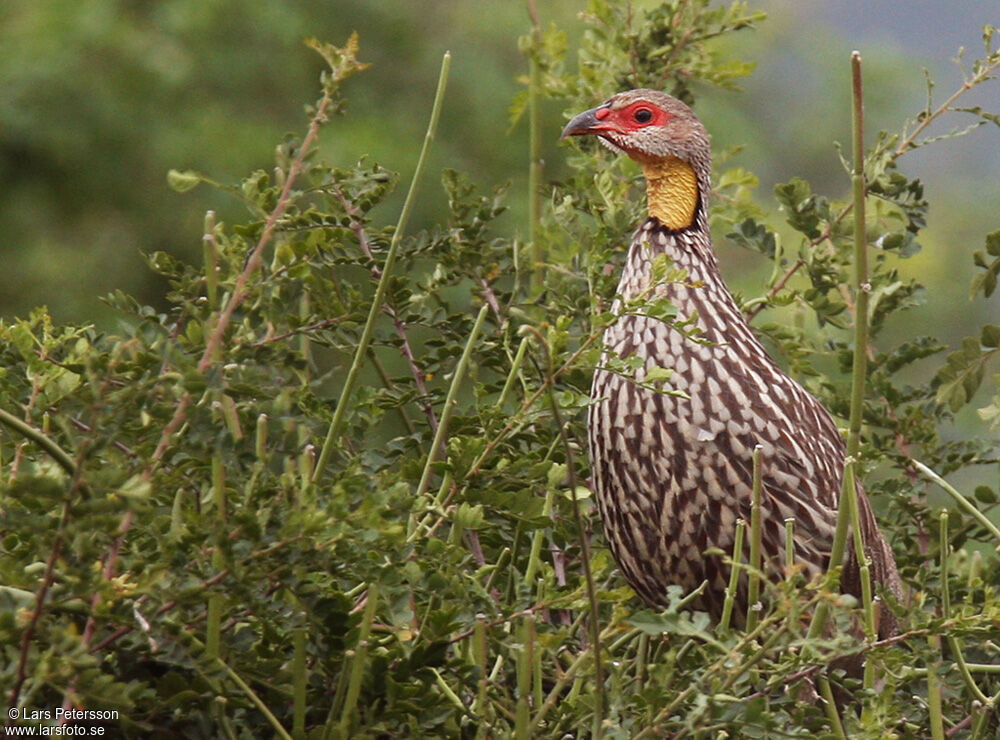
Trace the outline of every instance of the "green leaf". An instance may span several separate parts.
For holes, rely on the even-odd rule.
[[[152,487],[150,481],[141,474],[135,474],[119,487],[114,493],[124,498],[136,501],[144,501],[150,498]]]
[[[957,411],[971,399],[981,384],[986,364],[999,350],[993,349],[987,352],[982,352],[979,340],[973,337],[966,337],[963,341],[961,349],[948,355],[945,366],[941,368],[934,380],[937,386],[936,401],[947,404],[952,411]]]
[[[982,327],[980,340],[982,345],[986,347],[993,348],[1000,347],[1000,326],[994,325],[986,325]]]
[[[1000,229],[987,235],[985,239],[987,253],[991,255],[991,256],[1000,257]]]
[[[185,193],[191,190],[201,183],[203,179],[199,173],[191,170],[183,170],[170,169],[167,174],[167,181],[169,186],[178,193]]]
[[[647,611],[642,611],[633,615],[628,621],[632,626],[649,635],[657,636],[668,634],[695,638],[709,644],[720,646],[716,638],[709,632],[710,622],[708,615],[702,612],[674,612],[668,611],[658,614]]]
[[[776,196],[789,224],[809,238],[814,239],[818,238],[821,232],[819,226],[821,222],[830,219],[829,204],[825,197],[812,195],[809,183],[801,178],[795,177],[787,183],[776,185],[774,191]]]
[[[996,492],[988,486],[984,485],[980,485],[975,488],[974,495],[977,500],[985,504],[994,504],[998,502],[998,497]]]
[[[776,242],[775,235],[763,225],[758,223],[753,218],[748,218],[740,223],[737,230],[727,234],[727,238],[739,245],[773,259],[776,252]]]
[[[985,252],[981,250],[975,250],[973,257],[974,264],[984,271],[976,274],[973,278],[971,288],[971,297],[975,298],[981,291],[985,297],[990,297],[996,289],[1000,272],[1000,229],[987,235]],[[996,258],[992,262],[988,261],[986,254]]]
[[[673,375],[673,370],[670,368],[655,366],[648,369],[645,376],[645,382],[649,384],[669,381]]]

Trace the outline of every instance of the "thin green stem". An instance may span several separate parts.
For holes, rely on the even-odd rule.
[[[854,51],[851,57],[852,81],[852,147],[853,163],[852,178],[854,229],[854,291],[855,295],[854,340],[849,426],[844,473],[838,506],[838,512],[828,571],[824,583],[824,588],[831,592],[838,589],[850,520],[850,502],[856,494],[854,485],[848,486],[846,468],[857,456],[860,449],[860,435],[863,417],[868,338],[868,310],[869,294],[865,208],[864,146],[863,141],[863,93],[860,52]],[[822,601],[813,616],[808,635],[811,639],[818,637],[825,628],[829,606]]]
[[[307,706],[307,685],[308,677],[306,661],[307,633],[305,628],[297,628],[293,634],[293,651],[292,670],[293,692],[293,724],[292,733],[296,740],[302,740],[305,736],[305,722]]]
[[[945,738],[941,697],[942,685],[938,672],[938,668],[941,662],[941,642],[940,635],[927,635],[927,641],[933,655],[927,662],[927,673],[928,717],[932,736],[932,740],[941,740]],[[944,535],[947,536],[947,515],[940,524]],[[946,557],[942,550],[942,561]],[[942,546],[946,540],[941,540]]]
[[[529,728],[533,733],[538,730],[546,715],[554,706],[568,683],[574,679],[587,660],[591,658],[591,652],[587,651],[579,654],[556,682],[548,694],[544,703],[539,709],[533,719]]]
[[[218,666],[222,668],[230,679],[266,718],[277,736],[285,740],[292,740],[291,735],[287,732],[267,706],[245,681],[227,664],[217,657],[215,661]]]
[[[939,537],[941,553],[941,608],[942,618],[946,621],[951,618],[951,609],[949,575],[949,560],[951,548],[948,533],[948,513],[945,509],[939,513]],[[962,646],[958,639],[947,632],[946,638],[961,676],[967,687],[974,697],[986,707],[992,707],[994,701],[982,691],[971,674],[969,667],[965,661]]]
[[[541,564],[541,549],[547,530],[543,528],[537,528],[533,534],[528,562],[524,574],[525,583],[529,588],[533,588],[536,574]],[[555,492],[554,486],[548,485],[546,491],[542,514],[542,518],[551,518]]]
[[[487,678],[488,670],[487,662],[486,627],[485,619],[479,615],[475,621],[473,636],[473,656],[480,673],[477,685],[477,693],[472,708],[473,715],[480,719],[476,734],[477,739],[486,737],[486,729],[484,712],[487,704],[488,688],[488,682]]]
[[[264,413],[260,413],[257,418],[255,432],[255,456],[259,462],[264,463],[268,460],[267,448],[268,440],[268,416]]]
[[[795,518],[787,518],[785,522],[785,562],[786,576],[790,575],[795,562]]]
[[[778,641],[787,630],[787,622],[773,630],[769,636],[759,648],[747,659],[732,670],[726,680],[722,683],[721,690],[723,693],[729,690],[738,679],[763,659],[763,658]]]
[[[346,411],[358,381],[362,364],[372,338],[375,321],[382,310],[385,296],[401,241],[412,210],[418,185],[426,162],[431,143],[434,140],[450,67],[451,55],[447,51],[443,58],[437,88],[425,137],[412,180],[391,241],[364,327],[323,444],[311,477],[314,484],[321,477],[331,458],[346,419]]]
[[[205,267],[206,291],[209,307],[213,309],[217,306],[218,274],[218,258],[215,239],[215,212],[211,210],[206,212],[204,223],[203,247]]]
[[[525,740],[531,736],[530,727],[530,699],[532,692],[531,686],[533,676],[532,665],[534,661],[534,616],[529,614],[522,619],[519,630],[519,640],[521,647],[516,660],[516,682],[517,690],[514,737],[518,740]]]
[[[433,472],[433,465],[446,439],[451,417],[457,401],[458,390],[464,378],[471,356],[473,348],[477,340],[489,309],[488,305],[484,304],[480,309],[459,361],[454,372],[452,379],[431,447],[425,464],[416,495],[418,499],[425,494],[428,489]]]
[[[909,462],[927,477],[938,485],[952,497],[961,509],[975,518],[978,523],[989,531],[1000,544],[1000,529],[962,494],[941,477],[928,467],[911,457]]]
[[[526,351],[528,344],[528,337],[523,337],[514,358],[502,391],[496,403],[496,407],[502,412],[505,403],[515,383],[525,356]]]
[[[41,431],[6,411],[0,409],[0,423],[1,423],[42,448],[70,477],[75,478],[77,474],[77,467],[72,457]]]
[[[855,462],[850,460],[844,470],[845,484],[844,486],[850,512],[850,518],[852,523],[854,551],[856,560],[859,566],[859,574],[861,585],[865,633],[868,640],[873,643],[877,638],[874,620],[874,609],[870,573],[870,562],[865,551],[860,519],[855,472]],[[864,688],[873,688],[867,684]],[[866,662],[866,678],[868,664]]]
[[[357,646],[352,657],[347,688],[338,726],[338,736],[342,739],[349,737],[348,733],[359,695],[363,676],[368,664],[368,641],[378,600],[378,586],[375,582],[368,585],[367,600],[361,622]]]
[[[870,287],[868,273],[865,207],[865,192],[863,128],[864,124],[863,95],[860,52],[854,51],[851,57],[852,76],[853,170],[852,177],[854,232],[854,280],[855,302],[854,331],[854,349],[852,371],[852,388],[849,421],[849,434],[847,442],[847,456],[856,457],[860,448],[860,436],[864,406],[864,388],[866,376],[868,337],[868,308]]]
[[[528,237],[531,267],[530,295],[535,296],[541,291],[545,279],[544,264],[544,255],[539,239],[540,225],[542,163],[541,154],[541,135],[542,129],[540,117],[541,71],[538,57],[542,46],[541,29],[534,1],[528,0],[528,9],[532,20],[531,47],[529,54],[528,110],[529,128],[529,143],[528,214],[529,222]]]
[[[746,525],[745,521],[741,519],[736,522],[734,542],[731,564],[730,578],[724,601],[722,613],[718,629],[720,635],[726,634],[729,630],[733,608],[738,589],[739,577],[742,569],[741,562]]]
[[[834,736],[843,740],[847,740],[847,736],[840,718],[828,678],[824,675],[819,677],[817,681],[823,701],[825,710],[830,723]]]
[[[468,717],[473,718],[469,710],[451,687],[447,683],[438,670],[434,666],[429,666],[429,669],[433,674],[435,678],[435,683],[445,697],[452,704],[460,711]]]
[[[969,740],[979,740],[985,736],[984,731],[986,728],[986,723],[988,718],[992,713],[991,709],[984,707],[980,707],[974,714],[975,718],[973,722],[972,733]]]
[[[848,499],[848,476],[845,469],[845,473],[842,478],[842,484],[839,501],[838,513],[832,546],[829,566],[823,582],[823,589],[829,593],[837,592],[840,582],[840,575],[845,554],[848,528],[850,524],[849,507],[846,503]],[[829,610],[829,603],[825,600],[821,600],[817,606],[810,624],[808,635],[808,639],[816,639],[822,634],[825,628]]]
[[[217,656],[210,659],[210,664],[225,673],[228,677],[257,709],[263,714],[272,728],[276,736],[284,740],[294,740],[265,703],[242,677],[224,661]],[[196,652],[205,654],[205,645],[195,637],[185,630],[179,630],[175,634],[178,639]],[[221,690],[210,677],[208,673],[199,671],[200,675],[213,686],[213,690],[221,694]]]
[[[544,336],[533,327],[524,327],[535,335],[545,355],[545,368],[546,386],[554,419],[564,448],[574,517],[577,527],[577,533],[582,554],[581,562],[584,573],[586,589],[589,607],[592,647],[594,657],[596,689],[595,696],[595,715],[592,735],[598,740],[603,737],[604,695],[604,676],[601,658],[601,643],[597,597],[590,562],[591,552],[584,522],[577,495],[577,483],[573,453],[563,420],[562,415],[554,390],[554,371],[551,352]]]
[[[699,682],[690,685],[659,710],[648,727],[634,735],[635,740],[648,737],[659,736],[657,724],[669,717],[694,693],[711,684],[714,674],[724,671],[731,676],[734,671],[738,676],[758,662],[763,654],[760,649],[755,650],[754,655],[739,665],[734,666],[730,656],[742,655],[747,647],[762,639],[763,634],[768,634],[767,645],[773,645],[775,636],[788,631],[788,621],[778,615],[772,614],[762,620],[755,630],[745,633],[737,644],[733,646],[723,658],[710,666]]]
[[[748,588],[746,627],[746,631],[752,632],[758,623],[760,608],[760,593],[762,534],[761,509],[762,477],[762,447],[758,444],[754,449],[752,455],[753,466],[750,534],[750,548],[748,570],[749,583]]]

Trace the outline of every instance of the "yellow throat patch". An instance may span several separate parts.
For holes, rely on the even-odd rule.
[[[675,157],[670,157],[654,164],[641,164],[647,183],[647,199],[649,216],[655,217],[665,226],[671,229],[682,229],[693,225],[699,195],[697,177],[691,165]]]

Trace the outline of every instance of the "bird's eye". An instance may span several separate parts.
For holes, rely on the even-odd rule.
[[[648,123],[652,120],[653,114],[651,110],[647,108],[638,108],[633,115],[635,121],[642,124]]]

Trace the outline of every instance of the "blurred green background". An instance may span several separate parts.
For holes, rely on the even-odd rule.
[[[169,168],[194,168],[220,181],[235,182],[255,168],[271,168],[273,147],[287,131],[301,134],[307,121],[302,106],[316,99],[322,60],[301,43],[311,35],[340,45],[356,29],[370,70],[350,80],[348,113],[322,133],[322,158],[347,164],[365,155],[400,173],[405,183],[413,169],[444,49],[455,56],[441,127],[429,173],[448,166],[467,171],[481,187],[511,181],[510,211],[501,222],[511,233],[524,232],[527,151],[525,125],[510,127],[508,108],[527,66],[516,41],[530,26],[525,3],[317,0],[259,3],[246,0],[37,0],[0,3],[0,317],[24,316],[34,305],[47,304],[58,320],[113,322],[98,297],[119,288],[157,305],[164,288],[144,265],[140,253],[163,249],[196,260],[204,211],[215,208],[227,222],[244,218],[239,203],[204,186],[183,196],[168,189],[164,176]],[[717,149],[746,145],[731,163],[748,168],[761,178],[760,201],[773,212],[772,185],[798,175],[811,179],[815,191],[841,198],[849,186],[832,142],[848,140],[848,55],[861,49],[865,62],[869,141],[880,127],[896,129],[925,104],[924,66],[935,80],[938,102],[962,83],[952,59],[963,45],[970,61],[981,52],[981,25],[1000,22],[1000,6],[996,2],[874,1],[791,3],[773,0],[754,4],[770,14],[758,30],[722,39],[725,54],[759,65],[741,92],[699,89],[697,109],[711,130]],[[1000,227],[1000,129],[983,127],[969,136],[908,155],[903,165],[924,180],[931,205],[923,252],[904,266],[929,288],[929,305],[911,314],[906,332],[932,330],[952,343],[992,311],[985,302],[969,303],[971,256],[986,232]],[[759,258],[717,239],[727,277],[739,289],[753,291],[766,269]],[[542,25],[554,23],[568,31],[571,46],[582,30],[583,0],[536,0]],[[564,156],[556,143],[566,110],[549,103],[544,112],[546,175],[558,177]],[[431,175],[423,190],[413,228],[431,223],[443,211],[444,196]],[[999,106],[1000,84],[994,83],[964,103]],[[390,222],[402,197],[382,206]],[[944,127],[964,125],[956,115]]]

